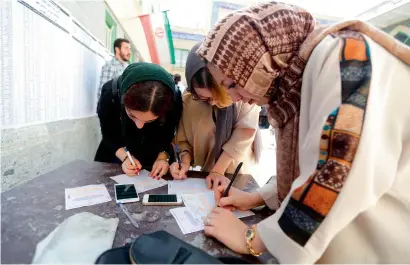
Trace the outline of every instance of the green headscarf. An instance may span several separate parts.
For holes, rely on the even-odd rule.
[[[163,117],[160,117],[159,122],[154,122],[147,125],[140,129],[136,128],[134,122],[130,119],[125,110],[125,106],[121,103],[121,116],[122,136],[124,145],[130,145],[131,152],[134,145],[134,153],[141,147],[146,147],[147,144],[145,135],[150,133],[154,129],[159,129],[163,134],[163,139],[158,141],[169,139],[170,143],[179,123],[182,111],[182,100],[180,90],[176,88],[172,75],[160,66],[152,63],[138,62],[129,65],[118,79],[119,91],[119,95],[121,99],[131,86],[137,83],[148,81],[155,81],[160,82],[170,89],[174,96],[172,104],[168,106],[169,108]],[[146,155],[139,161],[150,167],[155,160],[157,155],[157,152],[154,157],[149,157]],[[163,147],[166,149],[156,150],[156,152],[165,151],[169,154],[171,154],[171,146],[167,147]],[[148,160],[153,160],[148,163]],[[143,154],[139,151],[138,151],[141,155]]]
[[[176,87],[172,75],[165,70],[165,69],[158,65],[150,63],[143,62],[139,62],[135,63],[129,65],[124,71],[122,75],[120,89],[120,97],[122,97],[125,93],[132,85],[140,82],[149,81],[158,81],[162,83],[171,89],[175,98],[176,94]]]

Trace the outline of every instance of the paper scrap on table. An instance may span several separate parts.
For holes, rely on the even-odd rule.
[[[81,212],[70,217],[60,224],[45,238],[37,244],[32,264],[94,264],[99,255],[108,249],[111,249],[119,222],[119,218],[105,218],[86,212]]]
[[[207,186],[206,181],[205,179],[197,178],[186,178],[188,179],[169,181],[168,184],[168,194],[187,194],[198,193],[209,192],[210,190]]]
[[[186,207],[182,207],[171,209],[170,211],[173,216],[176,220],[183,234],[187,234],[199,231],[204,230],[203,219],[216,207],[216,203],[214,197],[214,191],[206,191],[208,192],[197,194],[183,194],[181,195],[184,201]],[[237,210],[234,213],[238,218],[242,218],[254,215],[254,213],[250,211],[241,211]]]
[[[181,195],[184,202],[185,206],[189,208],[191,212],[195,215],[196,218],[202,219],[208,215],[216,206],[216,203],[214,195],[214,191],[208,191],[204,193],[194,194],[183,194]],[[253,211],[243,211],[238,210],[234,211],[235,217],[242,218],[254,215]]]
[[[183,234],[187,234],[199,231],[204,230],[204,226],[203,221],[202,219],[199,219],[192,214],[188,207],[180,207],[178,208],[174,208],[170,210],[171,213],[177,222]]]
[[[111,201],[111,198],[109,194],[107,189],[104,184],[100,184],[96,185],[89,185],[80,187],[72,188],[65,188],[65,202],[66,210],[83,207],[85,206],[89,206],[106,202]]]
[[[141,193],[149,190],[158,188],[163,186],[167,184],[168,183],[167,181],[162,179],[158,180],[157,179],[153,179],[149,176],[149,172],[146,170],[141,170],[139,175],[130,177],[124,174],[115,176],[110,178],[120,184],[134,184],[138,193]]]

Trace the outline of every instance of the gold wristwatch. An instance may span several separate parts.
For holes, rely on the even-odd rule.
[[[258,257],[263,253],[257,253],[252,247],[251,243],[254,238],[256,234],[255,229],[256,231],[256,227],[257,226],[253,225],[245,231],[245,236],[246,240],[247,248],[250,254],[256,257]]]

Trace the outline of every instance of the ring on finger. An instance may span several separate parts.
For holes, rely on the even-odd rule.
[[[206,217],[205,221],[205,225],[208,226],[212,226],[211,223],[211,219],[208,215],[208,217]]]

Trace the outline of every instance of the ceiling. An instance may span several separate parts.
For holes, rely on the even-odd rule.
[[[390,25],[403,21],[410,19],[410,1],[407,2],[400,6],[394,8],[389,11],[379,15],[378,16],[370,17],[366,20],[376,26],[382,28],[388,27]]]

